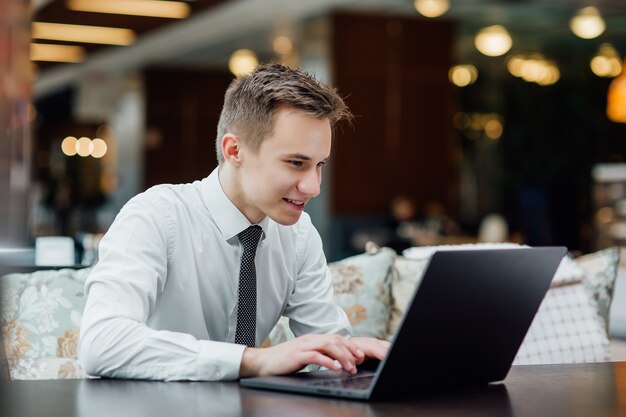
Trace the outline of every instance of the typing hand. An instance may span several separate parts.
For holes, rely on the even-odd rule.
[[[357,348],[364,352],[366,358],[370,358],[380,360],[384,359],[390,346],[390,342],[384,340],[367,337],[353,337],[348,339],[357,346]]]
[[[310,364],[319,365],[335,371],[344,370],[353,374],[357,372],[356,365],[361,363],[365,359],[366,353],[354,343],[354,339],[367,339],[365,338],[353,338],[347,339],[338,335],[308,334],[287,342],[268,348],[246,348],[243,355],[240,370],[240,377],[276,375],[287,374],[295,372]],[[357,341],[370,351],[375,350],[370,342]]]

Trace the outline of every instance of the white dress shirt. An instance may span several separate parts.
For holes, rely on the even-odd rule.
[[[100,260],[86,281],[85,288],[87,299],[82,321],[79,354],[80,363],[88,374],[112,377],[167,380],[226,380],[238,378],[244,346],[234,344],[237,317],[238,281],[242,249],[237,234],[252,225],[228,198],[222,189],[216,168],[206,179],[189,184],[156,186],[130,200],[121,211],[100,244]],[[308,215],[304,212],[299,221],[291,226],[283,226],[266,217],[258,224],[264,229],[256,254],[257,288],[257,346],[265,339],[281,315],[289,317],[291,328],[296,336],[308,333],[336,333],[349,336],[351,329],[345,313],[333,303],[332,280],[323,252],[321,240]]]

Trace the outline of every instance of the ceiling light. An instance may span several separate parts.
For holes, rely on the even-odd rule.
[[[512,40],[507,30],[502,25],[495,25],[493,26],[487,27],[480,30],[475,39],[475,45],[480,52],[488,56],[500,56],[509,51],[512,45]]]
[[[450,6],[449,0],[415,0],[414,5],[415,9],[422,15],[431,18],[438,17],[446,13]]]
[[[30,47],[30,57],[31,61],[69,62],[74,63],[80,62],[84,59],[85,52],[84,48],[77,46],[49,44],[41,44],[33,43]]]
[[[76,151],[76,152],[79,156],[84,157],[88,156],[92,153],[94,148],[91,139],[87,137],[82,137],[77,140],[75,147]]]
[[[232,54],[229,60],[228,65],[229,69],[234,75],[238,76],[242,75],[246,75],[252,72],[256,66],[258,66],[259,62],[254,52],[248,49],[239,49]]]
[[[626,123],[626,72],[622,72],[619,76],[614,79],[609,86],[607,101],[607,116],[612,122]]]
[[[514,76],[517,77],[521,77],[522,73],[521,74],[521,69],[525,59],[523,57],[519,56],[513,56],[507,60],[507,68],[510,73]]]
[[[99,158],[103,157],[106,153],[108,149],[107,145],[105,141],[99,138],[95,138],[92,142],[93,148],[91,152],[91,156],[95,158]]]
[[[570,21],[570,28],[575,35],[584,39],[592,39],[597,37],[605,31],[606,25],[597,8],[593,7],[586,7],[579,10],[575,16]]]
[[[622,63],[618,54],[614,47],[610,43],[605,43],[600,46],[597,54],[592,59],[590,62],[590,66],[594,74],[600,77],[615,77],[622,72]]]
[[[484,129],[486,137],[492,140],[499,140],[503,133],[503,125],[498,115],[493,117],[489,118],[485,124]]]
[[[452,83],[459,87],[464,87],[471,84],[475,82],[477,78],[478,72],[475,66],[471,65],[456,65],[449,70],[449,78]]]
[[[528,57],[517,55],[508,59],[507,64],[507,68],[510,73],[516,77],[522,78],[524,81],[531,82],[544,86],[555,84],[560,78],[560,71],[554,62],[545,59],[541,54],[535,53]]]
[[[128,45],[133,43],[135,36],[134,32],[128,29],[118,28],[64,24],[41,22],[33,22],[32,29],[32,38],[39,39],[46,39],[85,43],[107,44],[114,45]]]
[[[130,15],[181,19],[188,16],[190,12],[190,7],[184,3],[175,1],[153,0],[67,0],[67,9],[76,11]]]
[[[69,136],[62,141],[61,146],[62,151],[65,155],[69,156],[73,156],[77,154],[76,147],[77,140],[75,137]]]
[[[290,54],[293,50],[293,42],[289,37],[285,36],[276,36],[273,41],[273,48],[276,53],[280,55],[285,55]]]

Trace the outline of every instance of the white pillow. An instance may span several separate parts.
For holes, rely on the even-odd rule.
[[[610,356],[610,346],[607,334],[605,321],[599,312],[593,285],[593,276],[579,266],[576,260],[565,257],[558,268],[550,288],[534,319],[515,359],[514,364],[539,364],[607,361]],[[394,265],[394,274],[392,284],[393,307],[390,328],[390,337],[394,333],[414,288],[421,281],[422,275],[430,257],[437,250],[462,250],[509,249],[523,247],[516,244],[471,244],[410,248],[403,252],[404,257],[398,257]],[[583,257],[580,261],[606,254],[605,259],[612,250],[606,250]],[[616,264],[619,257],[610,257],[611,263]],[[602,283],[606,286],[609,280],[605,279]],[[607,297],[609,305],[611,293]]]

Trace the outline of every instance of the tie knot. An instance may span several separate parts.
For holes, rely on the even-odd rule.
[[[262,228],[257,225],[253,225],[238,234],[239,239],[241,243],[246,251],[251,249],[255,250],[262,232]]]

